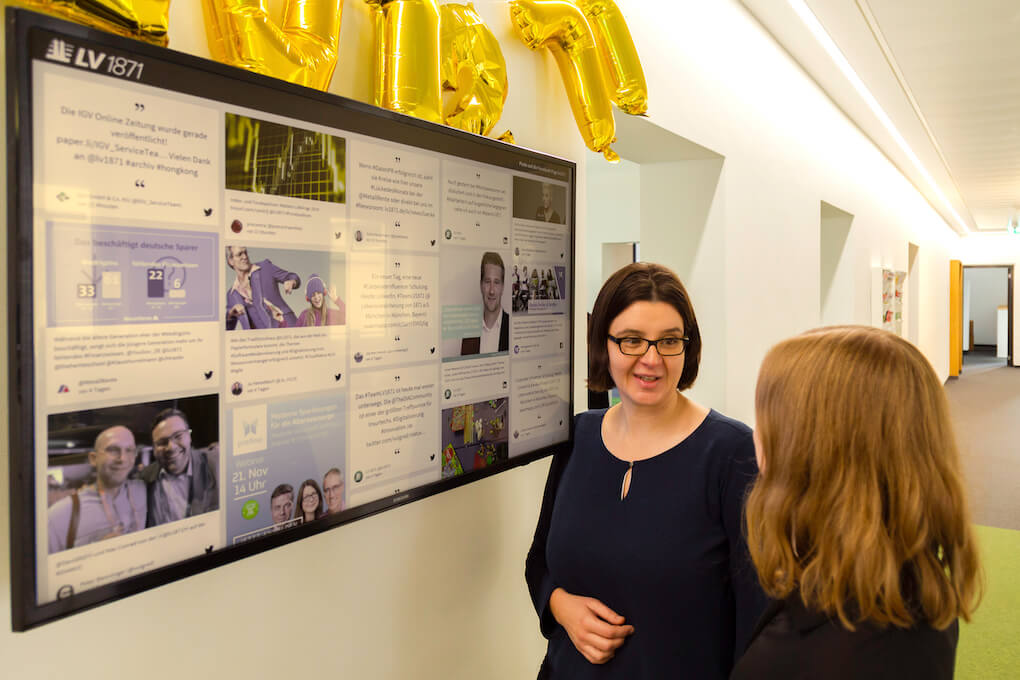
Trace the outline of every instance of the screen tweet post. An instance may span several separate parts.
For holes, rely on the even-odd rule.
[[[558,356],[530,361],[514,362],[512,366],[510,434],[509,443],[511,456],[529,452],[565,439],[569,431],[569,363]]]
[[[226,510],[227,541],[234,545],[342,512],[347,506],[345,489],[350,487],[346,451],[347,395],[341,391],[312,397],[247,404],[228,410],[225,432],[229,433],[231,455],[227,457]],[[307,508],[303,507],[303,496],[312,498]]]
[[[36,79],[34,116],[37,130],[49,131],[35,136],[36,205],[48,213],[84,215],[94,219],[152,220],[153,210],[159,210],[160,222],[216,225],[221,171],[217,155],[209,150],[219,148],[222,133],[217,109],[201,104],[198,99],[138,84],[128,87],[106,77],[37,62],[33,68]]]
[[[46,321],[41,344],[47,360],[42,363],[46,404],[61,408],[98,399],[123,399],[152,393],[154,385],[175,392],[216,388],[220,381],[218,356],[222,348],[216,321],[218,239],[215,234],[185,230],[154,229],[60,220],[47,222],[36,233],[36,244],[46,255],[47,266],[36,275],[45,279],[35,307]]]
[[[437,313],[439,262],[436,257],[401,253],[373,253],[352,257],[351,274],[352,328],[349,348],[352,371],[368,370],[392,365],[438,359],[439,354]]]
[[[404,146],[375,143],[359,137],[352,137],[351,142],[352,171],[351,175],[350,228],[353,232],[352,252],[375,251],[391,249],[438,252],[439,171],[440,163],[438,158]]]
[[[444,408],[452,404],[483,399],[495,396],[506,396],[509,392],[510,362],[507,356],[494,356],[454,362],[444,362],[442,366],[442,402]]]
[[[440,471],[438,422],[435,416],[439,402],[439,368],[436,362],[424,365],[395,367],[388,370],[354,373],[351,382],[351,444],[350,467],[353,472],[352,503],[359,504],[390,495],[439,478]]]
[[[40,567],[37,597],[42,603],[117,581],[222,548],[223,540],[219,487],[220,453],[219,395],[182,396],[53,413],[43,419],[36,452],[37,468],[36,493],[43,502],[37,506],[37,551]],[[189,463],[192,501],[180,511],[171,510],[162,493],[170,459],[183,455]],[[177,432],[161,457],[153,438],[159,435],[153,422],[153,414],[166,413],[167,408],[175,411],[160,423],[176,426],[181,419],[188,428]],[[101,466],[107,490],[99,494],[96,480]]]
[[[493,167],[450,160],[443,160],[443,219],[441,227],[443,243],[493,249],[503,249],[509,246],[510,222],[511,174]]]
[[[229,403],[284,396],[329,389],[344,389],[347,384],[347,374],[344,365],[347,344],[345,327],[336,328],[285,329],[253,334],[227,334],[226,399]]]
[[[342,132],[257,112],[228,111],[224,114],[225,208],[221,222],[226,238],[242,238],[255,244],[287,243],[315,248],[344,249],[348,243],[347,216],[347,138]]]
[[[226,332],[226,382],[228,403],[345,387],[348,326],[348,308],[346,255],[337,252],[271,248],[236,241],[225,246],[223,255],[226,259],[224,282],[226,294],[221,311],[221,323]]]
[[[515,316],[512,327],[511,356],[515,359],[532,359],[542,356],[555,356],[560,355],[565,351],[568,340],[568,327],[566,317],[562,315],[537,315],[533,316]]]
[[[46,402],[50,407],[64,408],[101,399],[126,399],[152,393],[155,384],[159,390],[178,393],[218,387],[220,383],[219,369],[220,335],[217,322],[184,324],[152,324],[112,327],[66,327],[47,329],[45,337],[45,378]]]

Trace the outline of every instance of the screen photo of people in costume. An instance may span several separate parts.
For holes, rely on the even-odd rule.
[[[346,325],[346,305],[343,298],[344,276],[338,259],[340,255],[314,251],[284,250],[261,248],[250,248],[246,245],[226,245],[225,250],[227,284],[225,328],[230,331]]]

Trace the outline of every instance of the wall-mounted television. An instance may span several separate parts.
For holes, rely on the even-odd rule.
[[[569,444],[572,429],[575,165],[569,161],[32,13],[8,9],[8,258],[12,596],[14,629],[21,630],[281,545],[525,464]]]

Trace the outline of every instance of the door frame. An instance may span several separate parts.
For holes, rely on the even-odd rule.
[[[1002,268],[1007,270],[1007,357],[1007,366],[1015,366],[1013,359],[1014,355],[1014,264],[981,264],[979,265],[962,265],[960,273],[959,315],[960,337],[960,363],[962,371],[962,339],[963,335],[962,320],[963,299],[962,292],[964,270],[969,269]]]

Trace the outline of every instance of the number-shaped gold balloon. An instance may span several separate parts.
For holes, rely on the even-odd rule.
[[[619,157],[609,146],[615,139],[615,125],[608,85],[608,76],[605,72],[593,32],[579,7],[564,0],[510,0],[511,20],[518,36],[532,49],[548,48],[553,55],[559,68],[576,123],[587,146],[594,151],[602,153],[610,161],[618,161]]]
[[[496,38],[470,3],[466,5],[458,4],[441,5],[440,38],[441,74],[444,93],[443,121],[446,125],[487,136],[501,117],[508,90],[506,63]]]
[[[365,0],[376,11],[375,100],[379,106],[437,123],[443,123],[439,48],[440,12],[436,0]]]
[[[168,45],[168,16],[170,0],[20,0],[19,5],[112,33],[138,39],[161,46]]]
[[[208,45],[214,58],[224,63],[323,91],[328,87],[337,63],[343,0],[287,0],[282,24],[278,24],[271,18],[263,0],[202,0]]]
[[[613,0],[575,0],[587,19],[594,33],[606,71],[610,78],[613,88],[612,98],[619,108],[628,114],[641,115],[647,111],[647,86],[639,57],[628,27],[621,11]]]

